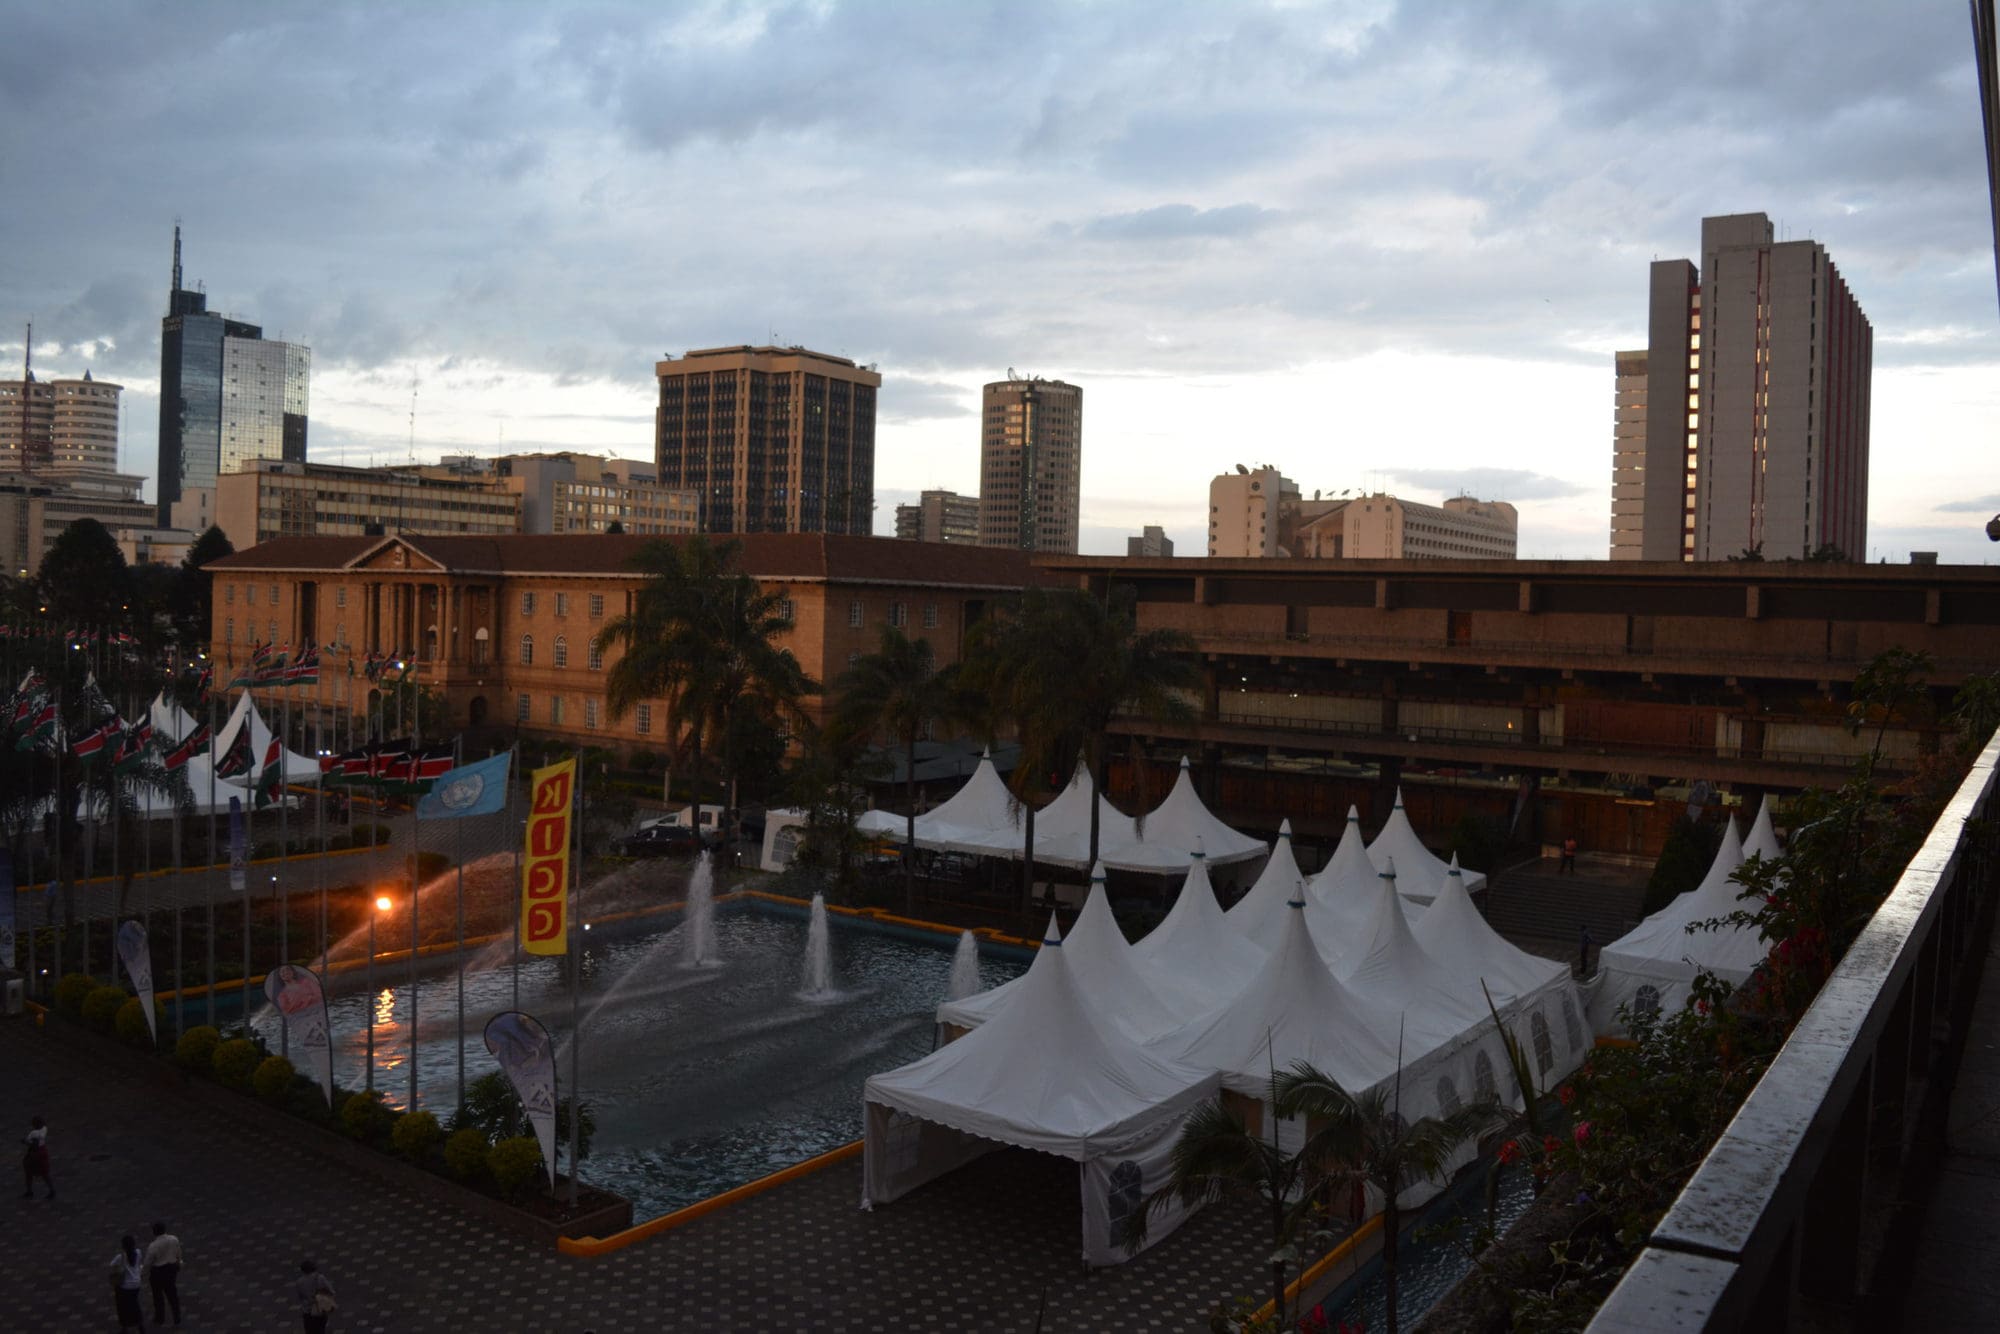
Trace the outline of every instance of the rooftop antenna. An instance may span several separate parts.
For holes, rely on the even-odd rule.
[[[177,216],[175,221],[173,251],[172,284],[173,290],[177,292],[182,289],[182,265],[180,220]]]

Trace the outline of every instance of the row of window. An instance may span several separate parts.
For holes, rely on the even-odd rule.
[[[257,605],[257,590],[255,585],[245,584],[244,589],[244,599],[247,605]],[[279,584],[273,583],[268,586],[270,605],[277,606],[280,601]],[[224,599],[226,604],[234,604],[237,585],[233,583],[225,585]]]
[[[588,614],[590,619],[601,619],[604,613],[605,603],[603,594],[588,594]],[[534,616],[537,606],[537,592],[524,590],[521,594],[520,607],[522,616]],[[554,615],[559,618],[565,617],[569,614],[570,597],[569,593],[559,592],[554,594]]]
[[[890,604],[886,623],[897,628],[907,628],[909,624],[909,605],[899,600]],[[865,606],[862,600],[851,600],[848,611],[848,628],[862,628],[865,623]],[[934,629],[938,627],[939,619],[937,603],[925,603],[922,613],[922,624],[924,629]],[[783,611],[786,619],[791,620],[791,600],[784,600]]]
[[[594,635],[588,640],[586,655],[588,670],[598,671],[603,669],[603,655],[599,639]],[[557,668],[567,668],[569,659],[567,636],[557,635],[554,639],[552,647],[553,666]],[[519,660],[521,666],[533,666],[535,646],[533,634],[523,634],[520,639]]]
[[[546,720],[551,726],[562,726],[566,724],[567,704],[565,697],[558,695],[548,696]],[[583,700],[584,708],[583,726],[594,731],[602,726],[602,702],[593,696]],[[527,724],[532,722],[532,696],[526,693],[519,693],[516,704],[516,723]],[[651,705],[642,703],[635,706],[635,731],[647,735],[651,730]]]

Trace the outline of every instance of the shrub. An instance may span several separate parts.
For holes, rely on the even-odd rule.
[[[467,1127],[455,1131],[447,1137],[444,1143],[443,1155],[447,1169],[452,1176],[462,1181],[471,1181],[485,1173],[490,1145],[487,1135],[475,1128]]]
[[[436,1116],[431,1112],[421,1110],[407,1113],[396,1119],[391,1134],[392,1143],[397,1150],[412,1162],[420,1165],[425,1163],[443,1135]]]
[[[380,1138],[392,1114],[382,1105],[380,1092],[355,1093],[340,1108],[340,1117],[343,1128],[350,1137],[366,1142],[371,1142]]]
[[[487,1156],[487,1165],[502,1195],[508,1198],[516,1197],[543,1166],[539,1143],[531,1135],[504,1139],[493,1145]]]
[[[453,1126],[464,1125],[481,1129],[493,1142],[533,1135],[533,1128],[512,1087],[503,1072],[493,1071],[471,1082],[467,1087],[465,1104],[454,1118]],[[582,1106],[579,1130],[579,1157],[589,1158],[595,1128],[592,1105],[585,1101]],[[560,1156],[567,1146],[570,1099],[561,1097],[555,1106]]]
[[[54,991],[54,1006],[59,1013],[74,1019],[81,1019],[85,1000],[97,987],[96,979],[85,973],[67,973],[59,980]]]
[[[354,847],[354,840],[346,834],[336,834],[328,837],[326,844],[326,851],[345,851]]]
[[[266,1057],[257,1065],[251,1078],[252,1087],[260,1098],[273,1103],[282,1103],[286,1100],[296,1076],[295,1068],[287,1058],[281,1055],[271,1055]]]
[[[213,1074],[212,1060],[214,1052],[221,1040],[220,1033],[215,1027],[204,1025],[189,1029],[180,1036],[175,1045],[175,1061],[186,1069],[205,1074]]]
[[[392,831],[390,825],[375,823],[365,827],[371,831],[371,840],[376,846],[386,845],[391,841]],[[359,831],[357,826],[357,836]]]
[[[413,860],[406,857],[405,862],[406,869],[414,866],[415,876],[419,884],[426,883],[450,869],[453,863],[448,855],[433,850],[416,853]]]
[[[149,1026],[145,1008],[140,998],[135,996],[127,999],[118,1007],[114,1017],[114,1029],[120,1040],[130,1045],[149,1048],[155,1044],[154,1033],[155,1026]],[[155,1019],[159,1018],[159,1006],[155,1001]]]
[[[262,1054],[254,1042],[246,1038],[234,1038],[222,1042],[215,1047],[211,1060],[212,1069],[217,1079],[226,1086],[239,1089],[249,1089],[253,1075],[262,1059]]]
[[[128,997],[122,986],[104,985],[92,989],[85,998],[82,1007],[82,1018],[87,1025],[96,1031],[108,1033],[113,1031],[118,1011]]]

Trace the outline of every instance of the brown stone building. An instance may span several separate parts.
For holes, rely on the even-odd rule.
[[[454,725],[501,725],[590,745],[664,746],[667,725],[663,705],[641,705],[614,723],[605,705],[606,672],[615,660],[598,642],[605,623],[625,612],[642,580],[630,561],[652,539],[634,535],[506,535],[491,535],[280,538],[210,564],[215,577],[210,651],[221,677],[248,658],[252,642],[322,645],[323,663],[317,702],[338,712],[363,707],[368,686],[356,672],[371,652],[416,659],[413,679],[446,695]],[[992,603],[1036,577],[1025,553],[956,546],[916,546],[886,538],[756,533],[741,538],[740,566],[788,602],[795,628],[782,640],[816,681],[829,681],[859,655],[876,649],[885,624],[929,640],[943,662],[956,661],[967,629]]]

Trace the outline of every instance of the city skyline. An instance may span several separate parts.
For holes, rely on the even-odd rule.
[[[1242,454],[1279,459],[1309,487],[1362,485],[1428,501],[1467,491],[1520,506],[1522,555],[1602,559],[1610,486],[1610,354],[1645,342],[1647,262],[1683,252],[1701,217],[1757,209],[1836,254],[1876,329],[1870,558],[1936,548],[1945,560],[1993,559],[1980,525],[2000,504],[1986,446],[2000,420],[1991,241],[1970,33],[1962,5],[1942,2],[1898,9],[1621,10],[1592,18],[1463,7],[968,9],[946,14],[780,7],[276,14],[126,6],[107,23],[27,12],[0,64],[8,177],[38,182],[0,224],[16,263],[0,276],[0,366],[20,364],[20,325],[35,319],[37,372],[124,384],[121,469],[152,474],[159,363],[159,259],[178,215],[216,288],[273,336],[313,347],[312,459],[351,464],[541,448],[650,455],[654,360],[680,348],[779,340],[881,365],[874,530],[892,532],[894,505],[932,487],[977,492],[979,388],[1011,365],[1090,390],[1092,426],[1083,464],[1081,550],[1115,553],[1142,523],[1162,523],[1185,551],[1201,549],[1207,478]],[[992,59],[988,37],[1024,20],[1042,25],[1059,56],[1029,71]],[[168,74],[197,59],[217,76],[200,90]],[[1785,69],[1756,57],[1783,34]],[[87,153],[92,173],[57,170]]]

